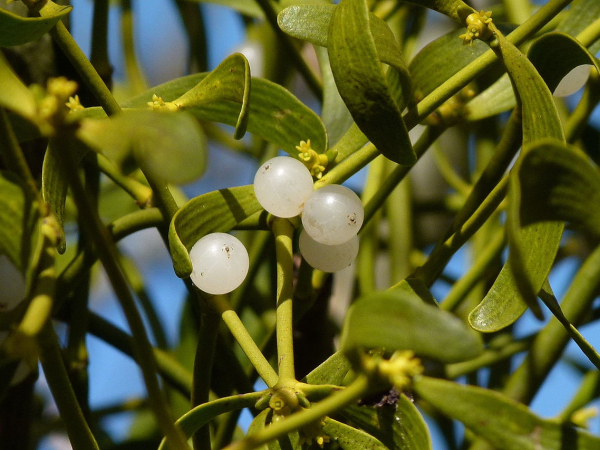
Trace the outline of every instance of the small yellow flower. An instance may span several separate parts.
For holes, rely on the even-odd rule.
[[[410,386],[413,377],[422,373],[423,371],[423,367],[419,359],[414,357],[414,352],[409,350],[395,352],[389,360],[384,360],[379,363],[379,373],[388,378],[393,385],[401,392]]]
[[[147,105],[154,110],[165,111],[177,111],[179,108],[175,103],[171,102],[166,102],[160,97],[155,94],[153,94],[151,102],[147,102]]]
[[[68,102],[64,104],[70,109],[71,113],[72,112],[76,110],[83,110],[84,108],[80,101],[79,97],[80,96],[77,95],[69,97],[69,98]]]
[[[301,141],[299,146],[295,146],[299,153],[299,159],[309,170],[312,176],[320,179],[325,171],[329,162],[328,157],[324,154],[319,154],[312,148],[310,138],[306,141]]]
[[[467,32],[459,36],[459,38],[463,39],[463,45],[471,45],[475,39],[488,40],[493,34],[493,29],[489,26],[492,22],[492,11],[485,12],[482,10],[478,13],[473,13],[468,16],[466,20],[466,24]]]

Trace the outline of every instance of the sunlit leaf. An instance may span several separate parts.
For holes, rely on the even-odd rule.
[[[372,294],[362,298],[352,305],[346,317],[341,339],[341,349],[347,351],[357,347],[376,348],[384,348],[389,351],[405,349],[412,350],[417,354],[447,363],[468,360],[478,355],[483,349],[481,341],[477,335],[455,316],[434,306],[424,303],[418,296],[410,294],[402,290],[391,291]]]
[[[185,113],[174,113],[146,111],[131,111],[103,120],[83,120],[77,134],[79,138],[89,146],[119,163],[132,153],[142,169],[168,182],[184,184],[195,180],[205,171],[207,144],[203,131],[192,117]]]
[[[211,232],[226,232],[232,229],[235,225],[261,209],[254,193],[253,185],[234,187],[211,192],[192,199],[176,213],[170,225],[169,232],[169,241],[171,253],[176,274],[181,278],[189,276],[192,271],[191,262],[189,256],[189,251],[200,238]]]
[[[412,148],[406,127],[402,118],[400,109],[385,81],[378,56],[374,38],[370,30],[368,10],[365,0],[343,0],[335,9],[329,29],[328,46],[331,67],[339,92],[356,123],[362,131],[384,156],[398,164],[411,165],[416,161],[416,156]],[[387,78],[392,86],[403,86],[391,89],[407,95],[407,77],[398,71],[398,67],[406,69],[400,57],[396,57],[399,63],[391,64],[392,68],[388,73],[398,75]]]
[[[424,450],[432,448],[428,428],[421,414],[411,400],[405,394],[399,394],[396,406],[385,405],[381,407],[352,405],[343,409],[340,413],[347,419],[381,441],[388,448],[411,450]]]
[[[469,315],[469,322],[476,330],[488,332],[496,331],[513,323],[529,306],[539,317],[541,313],[536,297],[552,266],[559,246],[563,227],[562,223],[554,222],[547,222],[524,226],[520,225],[519,213],[521,201],[519,188],[513,171],[509,193],[510,203],[507,223],[510,248],[509,259],[483,300]],[[554,139],[558,142],[564,142],[564,134],[552,96],[546,84],[530,61],[512,44],[500,34],[497,50],[513,82],[522,109],[523,137],[523,156],[536,141],[548,138]]]
[[[559,450],[566,449],[589,450],[600,448],[600,439],[583,430],[551,420],[544,420],[535,415],[524,405],[508,398],[497,392],[479,387],[463,385],[448,381],[425,377],[418,377],[414,382],[414,388],[418,396],[449,417],[460,421],[474,433],[488,441],[495,448],[509,450]]]
[[[249,106],[249,100],[251,80],[249,63],[245,56],[239,53],[235,53],[227,58],[212,71],[196,86],[172,102],[181,109],[185,110],[205,104],[220,101],[229,101],[241,104],[240,112],[235,127],[234,138],[239,139],[245,134],[248,122]]]
[[[8,47],[20,45],[36,40],[42,36],[55,26],[57,22],[67,15],[71,10],[72,6],[60,6],[50,14],[43,17],[22,17],[4,9],[0,8],[0,47]]]

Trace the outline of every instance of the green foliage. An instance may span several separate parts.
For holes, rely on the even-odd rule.
[[[131,86],[117,79],[119,102],[107,87],[111,64],[106,45],[109,1],[95,1],[91,61],[84,56],[63,23],[72,7],[26,0],[28,17],[0,8],[0,43],[12,57],[0,53],[0,255],[26,278],[26,294],[15,309],[0,312],[0,328],[9,334],[0,344],[0,412],[10,401],[28,406],[15,412],[14,422],[28,425],[7,438],[1,423],[0,448],[32,448],[49,432],[62,432],[48,418],[31,415],[33,376],[12,388],[18,364],[35,369],[39,360],[73,449],[138,448],[213,450],[390,449],[431,450],[432,424],[436,420],[449,448],[496,449],[597,449],[600,438],[586,431],[587,406],[597,395],[599,354],[578,328],[598,319],[594,299],[600,286],[598,131],[589,120],[600,99],[600,5],[593,0],[551,0],[532,14],[529,0],[495,1],[491,20],[460,0],[255,0],[174,0],[190,43],[190,73],[147,90],[135,53],[131,3],[121,2],[126,65]],[[298,252],[301,218],[277,219],[262,208],[251,185],[233,185],[187,197],[178,186],[215,173],[208,156],[224,149],[258,166],[282,151],[315,169],[314,189],[344,181],[368,166],[361,200],[366,210],[355,274],[330,275],[311,268]],[[135,260],[123,255],[115,243],[145,228],[158,228],[175,271],[188,291],[177,332],[181,340],[172,348]],[[247,280],[231,294],[210,296],[192,285],[191,247],[208,233],[234,231],[249,251]],[[86,337],[91,333],[134,359],[142,372],[146,398],[91,412],[87,363],[110,364],[87,354]],[[246,56],[236,52],[206,71],[207,40],[203,2],[227,6],[242,15],[249,42],[269,53],[252,76]],[[580,389],[557,419],[541,419],[528,406],[572,339],[587,359],[579,377]],[[22,80],[39,62],[23,58],[27,71],[13,61],[47,32],[79,73],[81,85],[60,77],[29,87]],[[102,265],[130,327],[126,333],[87,309],[97,261]],[[592,73],[576,106],[551,95],[571,69],[588,64]],[[135,410],[135,425],[123,443],[112,442],[102,419],[109,414]],[[554,295],[553,270],[564,257],[581,264],[562,300]],[[553,318],[527,338],[516,338],[511,327],[528,308],[540,319],[547,309]],[[442,13],[455,28],[429,38],[432,23],[426,9]],[[462,273],[447,271],[449,262],[462,247],[468,256]],[[246,434],[235,426],[245,407],[255,416]],[[454,443],[453,420],[468,428],[462,443]],[[57,338],[52,319],[66,322],[64,348]],[[436,159],[415,163],[436,146]],[[524,361],[515,369],[514,353],[523,352]],[[263,391],[254,391],[258,377],[267,384]],[[415,41],[431,41],[415,54]],[[237,164],[230,164],[227,175],[238,174]],[[450,380],[468,373],[463,385]],[[438,286],[451,283],[447,296]],[[498,24],[509,18],[521,24]]]

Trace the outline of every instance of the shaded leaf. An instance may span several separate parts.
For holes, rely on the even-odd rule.
[[[351,363],[341,351],[338,351],[304,377],[306,383],[315,385],[326,384],[341,385],[344,378],[350,369],[351,367]]]
[[[600,211],[596,208],[590,208],[590,205],[600,204],[600,172],[579,149],[552,141],[541,141],[523,156],[517,176],[521,192],[521,203],[520,218],[523,226],[542,221],[567,221],[579,226],[595,237],[600,237]]]
[[[56,6],[53,11],[43,17],[22,17],[0,8],[0,47],[18,46],[36,40],[42,36],[55,26],[57,22],[67,15],[71,10],[72,6]]]
[[[377,348],[384,348],[389,351],[405,349],[413,350],[416,354],[448,363],[467,360],[479,355],[483,348],[478,335],[470,330],[455,316],[434,306],[426,304],[417,296],[401,290],[393,290],[387,292],[371,294],[358,300],[349,310],[343,328],[340,348],[345,351],[358,347]]]
[[[42,169],[42,182],[41,191],[44,201],[49,205],[52,212],[57,221],[59,228],[59,233],[57,251],[62,255],[66,249],[66,241],[64,229],[65,209],[65,205],[68,188],[68,184],[67,177],[62,174],[62,167],[58,160],[57,150],[52,146],[48,146],[47,150],[45,154]]]
[[[122,162],[131,152],[142,169],[168,182],[184,184],[195,180],[204,172],[206,164],[207,141],[202,130],[194,119],[186,113],[167,113],[148,111],[129,111],[106,120],[83,120],[77,134],[78,138],[97,151],[105,154],[111,159]]]
[[[576,36],[600,17],[600,3],[596,0],[576,0],[571,3],[570,9],[566,12],[566,16],[562,22],[557,26],[556,31],[562,32],[570,35],[574,37]],[[600,49],[600,40],[597,40],[589,49],[590,53],[595,56]]]
[[[424,450],[432,448],[428,428],[421,414],[411,400],[403,394],[399,393],[398,402],[395,408],[391,406],[377,407],[352,405],[343,409],[340,413],[352,423],[358,426],[385,444],[386,448],[409,450]]]
[[[36,110],[36,103],[33,95],[20,79],[15,75],[2,52],[0,52],[0,85],[3,89],[0,89],[0,107],[4,107],[26,118],[31,119],[35,116]]]
[[[172,102],[183,110],[217,101],[229,101],[241,104],[240,112],[235,127],[234,138],[239,139],[245,134],[248,122],[249,106],[249,99],[251,80],[249,63],[245,56],[240,53],[236,53],[228,57],[211,72],[196,86]]]
[[[365,0],[343,0],[335,9],[329,29],[328,42],[328,51],[332,71],[340,94],[359,128],[385,157],[399,164],[410,165],[416,161],[416,156],[412,148],[406,127],[402,118],[400,110],[390,91],[401,92],[407,98],[409,94],[406,68],[401,58],[397,56],[390,69],[388,79],[392,89],[388,89],[381,68],[374,39],[370,30],[368,10]],[[386,30],[393,40],[393,35],[390,29]]]
[[[325,418],[324,421],[323,431],[337,443],[342,450],[387,450],[386,446],[382,444],[379,440],[363,431],[342,423],[330,418]]]
[[[200,238],[211,232],[226,232],[232,229],[235,225],[261,209],[260,205],[256,199],[252,185],[234,187],[211,192],[194,198],[184,205],[174,216],[169,229],[169,243],[175,271],[177,275],[182,278],[189,276],[193,270],[189,256],[189,251]]]
[[[544,420],[533,414],[526,406],[510,399],[497,392],[478,387],[461,385],[448,381],[425,377],[417,377],[414,381],[414,389],[419,396],[447,416],[460,421],[477,435],[485,439],[496,448],[507,450],[558,450],[567,449],[590,450],[600,448],[600,439],[583,430],[551,420]]]
[[[6,255],[19,272],[25,276],[28,291],[33,279],[34,265],[41,250],[38,245],[41,241],[40,236],[40,219],[38,209],[21,179],[11,172],[0,171],[0,254]]]
[[[228,412],[253,406],[256,402],[265,392],[262,391],[221,398],[198,406],[192,409],[175,422],[179,426],[185,437],[190,438],[196,431],[219,415]],[[169,448],[167,441],[164,438],[159,447],[159,450],[165,450]],[[270,410],[266,409],[255,420]]]

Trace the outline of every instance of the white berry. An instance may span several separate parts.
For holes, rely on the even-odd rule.
[[[316,241],[328,245],[337,245],[348,241],[357,234],[361,227],[364,219],[364,209],[359,198],[352,190],[340,185],[330,185],[313,192],[305,203],[302,215],[302,221],[305,231]]]
[[[336,245],[326,245],[318,242],[311,238],[305,230],[300,233],[299,243],[300,251],[304,259],[314,268],[326,272],[335,272],[343,269],[349,266],[357,256],[359,248],[359,238],[355,235],[348,241],[344,243]]]
[[[257,199],[264,209],[277,217],[286,218],[294,217],[300,214],[305,202],[313,191],[313,180],[309,170],[300,161],[290,157],[281,156],[273,158],[260,166],[254,178],[254,188]]]
[[[194,284],[201,290],[210,294],[225,294],[237,288],[244,280],[248,272],[249,264],[249,258],[246,248],[238,239],[231,235],[224,233],[212,233],[201,238],[191,249],[190,256],[193,268],[191,278]]]

